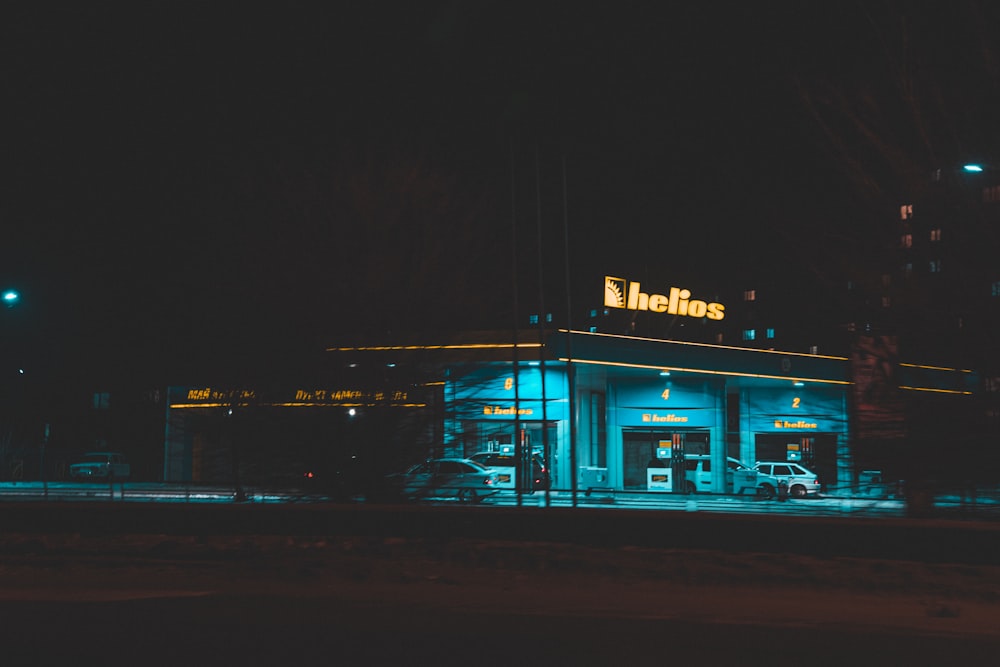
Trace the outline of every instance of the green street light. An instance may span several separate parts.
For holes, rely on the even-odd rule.
[[[8,308],[12,307],[17,304],[20,300],[20,294],[17,290],[9,289],[3,292],[2,297],[3,302]]]

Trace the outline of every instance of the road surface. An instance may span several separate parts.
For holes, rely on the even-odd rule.
[[[400,537],[387,532],[366,535],[208,534],[201,525],[190,533],[100,532],[88,523],[81,532],[0,533],[0,635],[9,664],[249,665],[330,664],[365,665],[605,665],[685,663],[759,665],[779,663],[881,665],[991,664],[1000,646],[1000,565],[715,549],[671,548],[455,537],[438,533]]]

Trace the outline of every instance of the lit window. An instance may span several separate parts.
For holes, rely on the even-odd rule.
[[[547,313],[546,316],[546,321],[547,323],[551,323],[553,319],[553,317],[551,313]]]
[[[930,260],[929,267],[931,273],[940,273],[942,269],[941,264],[941,260],[938,259]]]
[[[1000,297],[1000,281],[994,281],[991,285],[991,295],[994,297]]]
[[[537,325],[539,322],[539,317],[537,314],[533,314],[529,316],[529,324],[533,325]]]
[[[908,248],[912,247],[912,234],[906,233],[901,236],[901,247]]]
[[[931,174],[931,178],[932,182],[939,182],[941,179],[941,169],[934,169]]]
[[[744,290],[744,301],[755,301],[755,289]]]
[[[715,337],[715,341],[717,344],[721,344],[724,342],[724,338],[722,333],[716,333]]]
[[[930,231],[930,239],[932,242],[941,241],[941,228],[936,228],[931,230]]]
[[[107,410],[110,406],[110,393],[104,392],[93,394],[93,408],[99,410]]]
[[[744,329],[743,332],[743,341],[751,341],[755,340],[755,329]]]
[[[775,338],[775,332],[774,328],[767,328],[766,331],[766,338],[771,339]]]
[[[901,215],[901,219],[906,220],[912,218],[913,213],[913,209],[912,205],[902,205],[900,211]]]
[[[592,326],[589,328],[589,332],[592,333],[597,333],[597,328],[596,326]]]
[[[818,346],[814,345],[809,347],[809,353],[812,354],[818,354]]]
[[[596,318],[597,316],[597,311],[596,309],[592,309],[590,312],[590,318]]]

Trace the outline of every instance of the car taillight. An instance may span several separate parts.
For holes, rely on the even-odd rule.
[[[486,485],[492,485],[494,480],[491,478],[486,478],[484,481],[485,486]]]

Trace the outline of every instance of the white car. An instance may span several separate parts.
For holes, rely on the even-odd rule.
[[[754,467],[760,474],[772,477],[779,483],[786,485],[789,496],[796,498],[801,498],[821,492],[821,485],[817,474],[812,472],[798,464],[791,462],[757,462]]]
[[[84,455],[81,460],[70,465],[69,472],[71,477],[77,479],[101,479],[106,480],[111,479],[126,480],[130,475],[130,467],[122,454],[115,452],[89,452]]]
[[[390,475],[388,481],[394,491],[409,499],[454,496],[464,502],[477,502],[483,497],[497,493],[499,489],[498,473],[470,459],[454,458],[438,458],[412,466],[406,472]]]
[[[777,490],[777,480],[762,472],[750,467],[736,459],[727,456],[725,477],[726,493],[734,493],[740,495],[750,490],[754,490],[757,494],[767,499],[773,498]],[[712,487],[711,457],[706,455],[685,455],[685,486],[684,491],[689,494],[700,492],[710,492]]]

